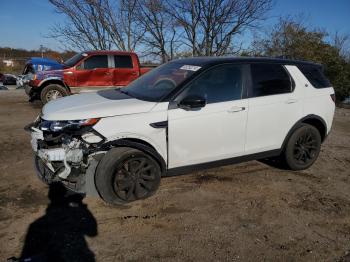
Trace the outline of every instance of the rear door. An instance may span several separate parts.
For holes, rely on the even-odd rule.
[[[134,80],[139,77],[139,67],[136,59],[135,59],[130,55],[115,55],[113,56],[114,60],[113,79],[113,85],[116,86],[125,86],[127,85]]]
[[[291,128],[302,116],[302,104],[301,87],[297,86],[292,79],[286,67],[282,65],[278,64],[252,63],[250,67],[251,73],[251,83],[248,91],[249,101],[249,107],[247,127],[247,133],[245,149],[247,154],[262,152],[277,149],[281,147],[285,137]]]
[[[178,107],[168,110],[168,124],[169,168],[171,168],[208,162],[230,158],[244,154],[244,150],[248,101],[244,98],[245,74],[245,66],[228,64],[215,67],[203,73],[191,82],[181,94],[177,97],[175,102],[178,103],[188,96],[199,96],[205,98],[207,104],[200,109],[186,110]]]
[[[76,72],[77,86],[80,87],[105,87],[113,85],[112,81],[112,77],[113,69],[109,68],[108,61],[108,55],[92,55],[86,59],[76,68]]]
[[[330,131],[333,121],[335,106],[335,104],[331,98],[330,100],[330,96],[334,94],[334,90],[331,84],[324,74],[322,66],[315,65],[302,64],[298,65],[299,73],[297,72],[294,74],[300,79],[299,81],[304,84],[304,89],[305,91],[303,107],[304,111],[304,115],[314,114],[319,116],[323,118],[327,125],[327,133]]]

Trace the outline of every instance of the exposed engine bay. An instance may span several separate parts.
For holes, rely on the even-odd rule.
[[[35,164],[37,173],[41,180],[48,184],[58,181],[62,182],[73,191],[84,193],[87,191],[86,184],[88,169],[92,169],[91,172],[93,174],[99,160],[104,155],[105,151],[101,151],[100,145],[104,143],[104,137],[93,130],[92,126],[97,123],[99,119],[94,119],[67,121],[51,121],[43,120],[39,116],[35,122],[25,128],[31,132],[31,143],[32,147],[35,152]]]

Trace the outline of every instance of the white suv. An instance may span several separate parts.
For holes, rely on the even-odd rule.
[[[36,167],[39,177],[47,183],[61,180],[69,189],[90,194],[97,194],[109,203],[120,204],[148,197],[154,193],[159,186],[161,177],[185,173],[191,171],[250,160],[280,157],[291,170],[301,170],[310,167],[318,157],[321,145],[330,131],[335,108],[333,88],[323,74],[321,65],[306,62],[276,59],[256,58],[226,58],[193,58],[177,60],[163,65],[153,70],[122,89],[113,89],[61,98],[46,105],[37,120],[27,127],[31,130]]]

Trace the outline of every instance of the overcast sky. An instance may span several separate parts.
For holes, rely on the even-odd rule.
[[[37,49],[42,45],[49,48],[57,50],[62,50],[61,44],[53,39],[45,37],[48,34],[50,26],[61,21],[65,17],[61,14],[55,13],[51,4],[45,0],[0,0],[0,47],[6,46],[16,48]],[[350,0],[275,0],[275,5],[273,9],[269,14],[269,18],[264,24],[265,29],[276,22],[279,16],[288,15],[296,15],[302,13],[307,17],[307,24],[313,27],[325,28],[330,33],[338,32],[350,34]]]

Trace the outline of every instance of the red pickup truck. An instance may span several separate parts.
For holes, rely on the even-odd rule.
[[[24,75],[28,72],[32,74],[31,79],[26,86],[26,91],[31,101],[39,99],[44,103],[57,98],[82,91],[113,87],[122,87],[127,85],[141,75],[149,71],[151,68],[141,67],[138,56],[132,52],[110,51],[88,51],[77,54],[62,64],[49,59],[33,58],[26,63]]]

